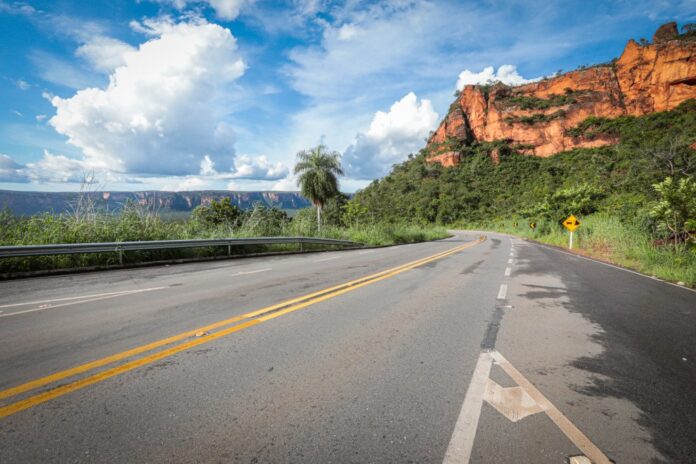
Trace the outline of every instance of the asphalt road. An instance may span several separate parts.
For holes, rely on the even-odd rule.
[[[346,462],[485,463],[560,463],[583,454],[598,463],[696,462],[696,292],[552,249],[505,236],[469,232],[442,241],[380,249],[331,252],[163,266],[0,282],[0,463],[57,462],[195,462],[342,463]]]

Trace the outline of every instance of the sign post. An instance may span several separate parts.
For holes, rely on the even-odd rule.
[[[570,232],[569,245],[569,249],[573,249],[573,231],[579,227],[580,223],[575,216],[571,214],[570,216],[563,221],[563,226]]]

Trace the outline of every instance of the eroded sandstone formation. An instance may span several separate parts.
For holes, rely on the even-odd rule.
[[[619,59],[609,64],[580,69],[555,77],[516,87],[509,87],[499,84],[488,86],[465,86],[437,130],[429,138],[427,148],[430,153],[430,160],[448,166],[456,165],[462,155],[456,151],[456,146],[463,143],[505,141],[520,152],[544,157],[578,147],[593,147],[617,143],[609,137],[595,137],[591,139],[575,136],[571,130],[589,117],[614,118],[623,115],[639,115],[672,109],[690,98],[696,98],[696,38],[691,34],[679,35],[676,23],[668,23],[658,29],[651,44],[641,45],[630,39]]]

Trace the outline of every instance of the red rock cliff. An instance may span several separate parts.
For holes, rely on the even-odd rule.
[[[696,39],[693,34],[679,36],[676,23],[668,23],[658,29],[651,44],[641,45],[630,39],[619,59],[612,64],[576,70],[556,77],[512,88],[499,84],[491,86],[465,86],[436,131],[431,136],[426,147],[431,154],[430,160],[449,166],[456,164],[460,156],[452,147],[452,142],[469,144],[475,141],[506,141],[523,153],[544,157],[577,147],[594,147],[617,142],[608,138],[587,140],[570,136],[567,132],[590,116],[613,118],[623,115],[639,115],[672,109],[689,98],[696,98]]]

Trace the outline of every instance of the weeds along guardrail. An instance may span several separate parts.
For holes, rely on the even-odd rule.
[[[118,253],[119,263],[123,264],[123,253],[129,251],[160,250],[188,248],[217,247],[227,247],[227,254],[231,256],[233,247],[241,246],[258,245],[296,244],[302,252],[305,244],[314,245],[348,246],[355,247],[363,245],[354,241],[307,237],[258,237],[254,238],[193,239],[189,240],[169,240],[90,243],[7,246],[0,246],[0,258],[11,258],[94,253],[107,253],[111,252]]]

